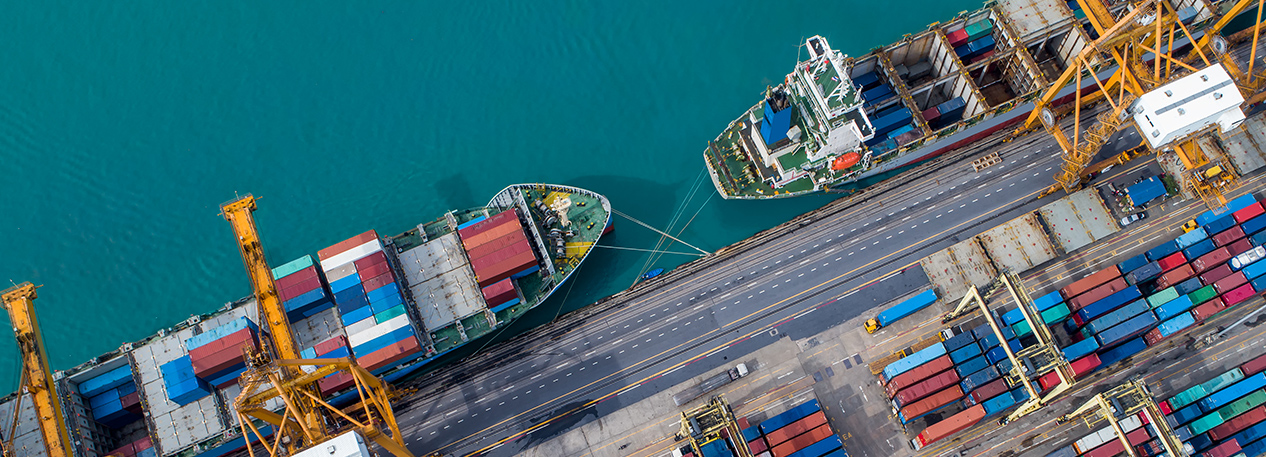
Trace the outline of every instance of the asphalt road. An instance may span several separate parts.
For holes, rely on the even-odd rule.
[[[685,280],[632,301],[613,312],[586,320],[552,339],[506,355],[507,361],[492,369],[467,374],[462,384],[407,401],[397,412],[409,449],[420,455],[437,452],[449,455],[511,455],[687,379],[741,361],[742,356],[783,336],[798,338],[820,332],[928,282],[917,263],[920,258],[1034,209],[1061,194],[1038,201],[1035,196],[1048,185],[1061,160],[1053,139],[1038,133],[998,147],[1004,162],[980,173],[972,171],[969,158],[934,172],[933,176],[905,184],[862,206],[819,219],[787,235],[713,266]],[[1138,143],[1114,141],[1110,147],[1126,148]]]

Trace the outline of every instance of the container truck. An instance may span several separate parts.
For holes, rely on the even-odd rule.
[[[674,401],[677,406],[683,406],[693,400],[744,376],[749,373],[748,369],[744,363],[740,363],[726,371],[718,374],[706,379],[700,383],[690,387],[673,396]]]
[[[1184,231],[1189,232],[1196,228],[1205,226],[1229,213],[1233,214],[1258,202],[1250,193],[1228,202],[1225,210],[1217,212],[1210,210],[1201,214],[1194,219],[1187,222],[1183,227]]]
[[[879,313],[875,318],[869,319],[863,324],[868,333],[874,333],[878,330],[929,306],[938,299],[934,290],[929,289]]]

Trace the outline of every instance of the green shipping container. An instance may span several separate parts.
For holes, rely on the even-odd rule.
[[[987,18],[977,22],[968,24],[963,29],[968,33],[969,41],[974,41],[990,34],[993,29],[993,22]]]
[[[376,323],[381,324],[391,319],[399,316],[405,314],[405,308],[403,304],[384,311],[373,316]]]
[[[1243,379],[1243,372],[1237,367],[1204,383],[1194,386],[1172,397],[1169,401],[1171,408],[1175,411],[1191,404],[1203,398],[1208,395],[1218,391],[1227,386]]]
[[[305,255],[305,256],[272,269],[273,276],[274,280],[287,276],[314,265],[311,255]]]
[[[1208,285],[1189,294],[1188,295],[1194,305],[1199,305],[1217,296],[1217,294],[1212,285]]]
[[[1070,312],[1066,304],[1060,302],[1060,304],[1041,312],[1041,319],[1048,325],[1054,325],[1063,321],[1068,318]]]
[[[1258,390],[1217,410],[1216,413],[1225,421],[1229,420],[1246,412],[1266,402],[1266,390]]]
[[[1017,337],[1022,337],[1032,333],[1032,331],[1028,322],[1029,321],[1021,321],[1011,327],[1015,333]]]
[[[1168,302],[1178,298],[1179,295],[1177,291],[1174,287],[1170,287],[1155,293],[1147,298],[1149,305],[1153,308],[1157,308]]]
[[[1189,429],[1193,436],[1203,433],[1222,424],[1224,420],[1217,412],[1208,414],[1194,421],[1188,425]]]

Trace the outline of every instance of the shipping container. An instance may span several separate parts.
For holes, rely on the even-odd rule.
[[[1239,443],[1249,443],[1260,442],[1266,435],[1266,422],[1263,422],[1250,426],[1239,432],[1231,436],[1228,440],[1235,440]]]
[[[974,335],[970,332],[961,332],[948,339],[943,341],[947,352],[952,353],[975,342]]]
[[[787,457],[837,457],[840,453],[833,452],[842,448],[842,442],[838,436],[831,435],[821,440],[803,448]],[[845,453],[843,457],[847,457]]]
[[[1221,247],[1212,251],[1197,258],[1191,262],[1190,266],[1198,273],[1202,272],[1221,264],[1224,263],[1232,257],[1230,251],[1225,247]]]
[[[886,383],[890,381],[897,376],[918,366],[928,362],[936,358],[946,355],[945,346],[940,341],[931,346],[896,361],[885,367],[882,373],[882,380]]]
[[[1118,270],[1124,272],[1131,272],[1151,262],[1145,256],[1145,254],[1141,254],[1131,258],[1117,264]]]
[[[1096,351],[1099,347],[1098,343],[1095,339],[1092,338],[1086,339],[1063,348],[1061,350],[1066,360],[1075,360]]]
[[[1238,442],[1233,439],[1216,446],[1210,449],[1203,454],[1203,457],[1231,457],[1238,454],[1242,449]]]
[[[1199,257],[1212,251],[1217,247],[1211,239],[1205,239],[1183,250],[1184,256],[1189,259],[1194,259]]]
[[[1172,419],[1171,426],[1176,429],[1181,428],[1186,431],[1186,428],[1182,426],[1191,422],[1203,416],[1203,413],[1197,405],[1193,404],[1177,410],[1170,415],[1168,419]]]
[[[943,390],[950,386],[955,385],[959,382],[960,378],[955,370],[947,370],[920,382],[915,384],[896,393],[891,400],[894,410],[900,410],[916,402]]]
[[[1198,276],[1203,285],[1211,285],[1219,280],[1231,275],[1234,271],[1229,264],[1222,264]]]
[[[1188,232],[1176,238],[1175,242],[1181,249],[1185,249],[1206,238],[1207,238],[1207,234],[1204,229],[1199,227],[1189,232]]]
[[[1184,256],[1183,252],[1178,251],[1157,261],[1162,271],[1169,271],[1186,263],[1188,259]],[[1152,279],[1150,277],[1142,279],[1143,280]],[[1159,274],[1151,276],[1158,276]]]
[[[1190,278],[1174,286],[1179,295],[1187,295],[1205,286],[1201,282],[1199,278]]]
[[[1211,237],[1215,245],[1220,246],[1226,246],[1236,241],[1245,237],[1245,233],[1237,225],[1221,232]]]
[[[1253,203],[1231,214],[1232,216],[1238,223],[1243,224],[1246,222],[1263,214],[1263,208],[1260,203]]]
[[[964,392],[958,384],[953,386],[936,392],[922,399],[909,404],[902,408],[898,413],[898,417],[903,424],[907,424],[930,413],[947,406],[964,397]]]
[[[1218,314],[1227,308],[1220,298],[1215,298],[1196,307],[1191,312],[1191,313],[1196,322],[1202,322]]]
[[[1165,304],[1155,310],[1156,317],[1161,320],[1168,320],[1186,312],[1195,306],[1193,302],[1188,296],[1180,296],[1180,297]]]
[[[1266,387],[1266,373],[1259,373],[1255,375],[1248,376],[1232,384],[1197,401],[1196,403],[1204,413],[1208,413],[1219,408],[1256,390]]]
[[[1004,379],[996,379],[972,391],[965,402],[967,407],[982,403],[987,400],[1008,391],[1008,387]]]
[[[1157,315],[1149,311],[1147,311],[1139,315],[1129,319],[1116,326],[1104,330],[1094,335],[1102,348],[1107,348],[1127,340],[1143,333],[1149,330],[1159,322]]]
[[[818,442],[833,436],[833,432],[830,430],[829,425],[823,425],[819,427],[799,435],[787,441],[777,445],[771,448],[771,454],[777,457],[787,457],[798,451],[806,448]]]
[[[1237,417],[1263,405],[1266,401],[1266,390],[1258,389],[1220,408],[1211,414],[1216,414],[1224,421]]]
[[[1239,415],[1226,420],[1223,424],[1216,427],[1209,431],[1210,438],[1215,441],[1220,441],[1250,426],[1266,420],[1266,406],[1259,406]]]
[[[1084,457],[1112,457],[1125,452],[1124,444],[1114,435],[1114,439],[1108,440],[1101,445],[1083,454]],[[1126,433],[1126,437],[1129,443],[1133,446],[1142,445],[1152,438],[1147,429],[1140,427]]]
[[[1266,229],[1266,217],[1258,216],[1241,224],[1240,226],[1243,231],[1250,237]]]
[[[1102,364],[1101,360],[1098,355],[1091,353],[1070,363],[1070,367],[1072,370],[1075,378],[1081,378],[1099,368]]]
[[[1110,426],[1105,426],[1081,438],[1074,442],[1073,446],[1076,451],[1082,454],[1112,441],[1119,441],[1114,428]],[[1127,434],[1143,426],[1137,415],[1131,415],[1119,421],[1119,425]]]
[[[1236,272],[1214,283],[1214,287],[1218,292],[1223,293],[1228,292],[1233,289],[1243,285],[1248,282],[1246,277],[1241,272]]]
[[[961,364],[979,356],[982,355],[982,351],[979,345],[974,342],[962,347],[949,354],[951,361],[955,364]]]
[[[1266,355],[1262,355],[1257,357],[1242,365],[1240,367],[1244,375],[1251,376],[1263,372],[1266,368]]]
[[[769,449],[768,443],[765,438],[759,436],[748,441],[748,449],[755,455],[763,453]]]
[[[1194,435],[1198,435],[1206,432],[1214,427],[1222,424],[1224,420],[1220,415],[1215,412],[1213,413],[1207,414],[1193,421],[1186,426],[1189,432]]]
[[[1119,277],[1121,274],[1120,270],[1114,265],[1099,271],[1086,277],[1076,281],[1060,290],[1065,300],[1073,298],[1098,286]]]
[[[1167,402],[1171,407],[1176,410],[1184,408],[1207,396],[1239,381],[1244,378],[1244,373],[1238,368],[1234,368],[1200,384],[1191,387],[1171,397]]]
[[[955,366],[955,370],[961,378],[965,377],[984,369],[989,366],[989,362],[985,356],[981,355],[969,360]]]
[[[818,411],[778,429],[766,434],[765,438],[767,443],[773,446],[779,445],[799,435],[827,424],[827,420],[825,415],[822,411]]]
[[[992,416],[998,414],[1015,405],[1016,402],[1013,396],[1009,393],[1004,393],[991,398],[980,404],[985,407],[986,417]]]
[[[1155,308],[1160,306],[1176,298],[1180,295],[1175,287],[1169,287],[1154,293],[1146,298],[1150,307]]]
[[[1190,264],[1175,269],[1162,275],[1157,281],[1157,288],[1165,288],[1183,281],[1194,276],[1196,272],[1195,272]]]
[[[750,441],[755,440],[763,435],[760,430],[758,425],[750,425],[747,417],[742,417],[737,420],[740,427],[742,427],[741,433],[746,441]],[[762,451],[755,451],[758,453]]]
[[[784,412],[770,418],[760,423],[760,427],[763,432],[767,434],[813,413],[821,410],[817,400],[813,399],[792,408]]]
[[[890,399],[900,390],[921,382],[937,374],[950,369],[954,366],[953,362],[949,355],[945,355],[924,364],[898,376],[885,385],[886,394]]]
[[[1059,373],[1054,370],[1043,375],[1038,378],[1038,385],[1042,392],[1046,392],[1062,383]]]
[[[1146,252],[1146,256],[1149,261],[1157,261],[1180,250],[1176,242],[1172,241],[1168,241]]]
[[[984,385],[1000,377],[998,370],[991,366],[964,377],[960,384],[962,387],[961,391],[968,394],[976,388]]]
[[[974,425],[985,417],[985,411],[982,405],[975,405],[928,427],[913,439],[911,444],[916,451]]]
[[[1125,276],[1127,283],[1132,285],[1151,280],[1158,276],[1164,271],[1170,269],[1165,267],[1166,263],[1161,263],[1167,259],[1175,258],[1175,255],[1181,255],[1181,253],[1176,253],[1156,262],[1151,262],[1128,273]]]
[[[1253,288],[1251,284],[1245,284],[1222,294],[1222,302],[1228,307],[1230,307],[1240,303],[1255,295],[1256,292]]]
[[[1054,291],[1033,300],[1033,305],[1040,311],[1044,311],[1053,307],[1063,302],[1063,297],[1059,291]]]
[[[1121,344],[1115,348],[1109,349],[1098,353],[1103,367],[1108,367],[1122,360],[1124,360],[1137,354],[1147,348],[1145,340],[1140,337]]]
[[[1126,321],[1145,312],[1149,312],[1151,308],[1149,304],[1144,300],[1137,300],[1113,310],[1096,315],[1093,311],[1090,313],[1085,313],[1088,309],[1095,308],[1095,304],[1078,312],[1079,317],[1086,319],[1092,319],[1086,325],[1086,329],[1094,335]]]
[[[1041,317],[1044,323],[1049,326],[1052,326],[1064,321],[1070,314],[1070,310],[1065,303],[1060,303],[1055,306],[1041,312]]]
[[[1071,299],[1066,302],[1069,306],[1070,310],[1076,311],[1098,301],[1127,289],[1132,288],[1137,292],[1137,287],[1131,286],[1122,278],[1115,278],[1080,295]]]
[[[1226,214],[1211,221],[1203,226],[1208,234],[1212,237],[1221,232],[1235,226],[1236,222],[1232,214]]]
[[[1160,323],[1153,331],[1157,334],[1154,339],[1148,341],[1149,345],[1153,345],[1162,340],[1178,333],[1195,325],[1196,321],[1194,316],[1190,313],[1184,313]]]

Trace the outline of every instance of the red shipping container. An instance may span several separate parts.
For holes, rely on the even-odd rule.
[[[481,221],[458,230],[459,236],[464,239],[469,238],[510,221],[511,218],[517,221],[517,214],[511,209],[496,214],[488,217]]]
[[[1224,246],[1230,244],[1235,241],[1245,237],[1243,230],[1238,226],[1234,226],[1211,237],[1216,246]]]
[[[1241,286],[1223,294],[1221,298],[1228,308],[1237,304],[1253,296],[1255,292],[1252,288],[1251,284],[1245,284]]]
[[[357,362],[368,370],[372,371],[389,365],[422,350],[418,340],[415,336],[410,336],[396,343],[362,357],[357,357]]]
[[[1200,280],[1202,285],[1210,285],[1228,276],[1234,272],[1228,264],[1223,264],[1200,275]]]
[[[282,289],[290,287],[303,282],[309,279],[318,278],[315,267],[308,267],[289,275],[275,280],[275,284],[278,289]]]
[[[348,346],[348,341],[344,335],[337,335],[329,339],[316,344],[314,348],[318,356],[327,354],[339,348]]]
[[[963,398],[964,394],[960,386],[956,384],[953,386],[935,393],[927,397],[905,406],[900,411],[905,418],[909,420],[935,410],[949,403]]]
[[[1120,272],[1117,266],[1112,265],[1091,275],[1076,281],[1060,290],[1061,294],[1067,299],[1070,300],[1085,292],[1120,276]]]
[[[1247,239],[1241,239],[1231,243],[1227,247],[1232,257],[1241,254],[1250,250],[1254,248],[1254,245]]]
[[[770,453],[775,457],[785,457],[803,448],[834,435],[827,424],[800,435],[772,448]]]
[[[512,281],[508,280],[503,280],[482,288],[482,293],[488,306],[493,307],[507,302],[517,297]]]
[[[896,393],[905,388],[918,383],[936,374],[953,367],[953,362],[948,355],[945,355],[923,364],[895,377],[885,385],[885,390],[888,398],[891,399]]]
[[[1155,328],[1145,333],[1143,337],[1145,342],[1148,347],[1153,346],[1165,338],[1162,335],[1159,330]]]
[[[959,377],[956,371],[951,369],[943,372],[916,384],[897,393],[893,398],[894,402],[903,408],[911,405],[915,402],[931,395],[959,382]]]
[[[756,439],[748,442],[748,446],[750,451],[755,455],[763,452],[769,449],[763,436]]]
[[[1242,451],[1237,439],[1231,439],[1207,451],[1202,455],[1205,457],[1230,457]]]
[[[1173,409],[1168,402],[1168,400],[1165,400],[1157,404],[1163,415],[1168,415],[1173,413]]]
[[[765,438],[770,445],[777,446],[801,434],[825,425],[828,422],[822,410],[812,414],[767,434]]]
[[[389,272],[367,280],[363,282],[363,288],[366,293],[390,284],[394,283],[394,278]]]
[[[946,33],[946,37],[949,41],[951,47],[957,47],[967,43],[970,37],[968,33],[963,29],[961,28],[953,32]]]
[[[222,337],[189,351],[190,359],[196,363],[197,360],[206,358],[227,348],[236,348],[249,343],[253,347],[257,347],[254,343],[256,336],[254,330],[247,328],[238,331]]]
[[[1226,309],[1225,305],[1220,298],[1216,297],[1194,308],[1193,315],[1197,322],[1201,322],[1217,314]]]
[[[320,260],[326,260],[339,254],[347,251],[353,248],[364,244],[370,241],[379,239],[378,235],[375,230],[371,230],[340,242],[334,245],[318,251],[318,256]]]
[[[1246,377],[1259,373],[1266,370],[1266,355],[1263,355],[1241,365],[1241,369]]]
[[[1072,311],[1079,310],[1118,291],[1125,289],[1128,285],[1125,279],[1117,277],[1078,296],[1073,298],[1067,302]]]
[[[1191,262],[1191,267],[1198,273],[1208,270],[1228,261],[1232,257],[1229,250],[1225,247],[1222,247],[1203,255]]]
[[[221,373],[237,365],[241,364],[244,360],[244,356],[238,347],[228,348],[220,352],[204,358],[193,361],[194,372],[197,377],[204,378],[208,378]]]
[[[383,263],[371,265],[363,269],[358,269],[357,274],[362,278],[373,278],[383,274],[389,273],[391,272],[390,267],[387,263],[383,262]]]
[[[1240,224],[1245,222],[1264,213],[1264,209],[1260,203],[1258,202],[1241,209],[1233,213],[1233,218]]]
[[[1044,375],[1039,378],[1039,386],[1043,392],[1047,391],[1057,386],[1062,383],[1057,372],[1053,371]]]
[[[527,240],[526,236],[520,231],[508,233],[498,238],[492,239],[485,243],[467,250],[467,254],[469,258],[474,259],[482,257],[502,249],[505,249]]]
[[[1178,267],[1187,262],[1187,260],[1182,252],[1178,251],[1157,261],[1163,272],[1166,272]]]
[[[933,107],[927,109],[922,112],[924,119],[929,121],[933,121],[939,118],[940,114],[938,107],[933,106]]]
[[[496,221],[487,221],[467,228],[465,234],[459,230],[459,235],[462,240],[463,246],[468,250],[473,249],[490,241],[507,235],[517,231],[522,231],[522,226],[516,218],[510,218],[500,219]]]
[[[1266,406],[1259,406],[1248,411],[1243,414],[1234,417],[1215,427],[1208,432],[1210,438],[1214,441],[1220,441],[1237,433],[1250,426],[1266,420]]]
[[[145,436],[145,437],[135,441],[132,443],[137,452],[152,448],[152,441],[149,436]]]
[[[1195,275],[1196,271],[1193,270],[1192,266],[1189,264],[1182,266],[1162,275],[1157,281],[1157,289],[1163,289],[1182,282],[1190,278]]]
[[[1113,439],[1085,453],[1081,454],[1084,457],[1112,457],[1126,451],[1120,439]],[[1145,443],[1151,438],[1146,428],[1138,428],[1126,434],[1126,438],[1133,447]]]
[[[377,251],[359,259],[353,261],[357,272],[361,272],[372,266],[386,263],[385,254],[381,251]],[[362,278],[367,276],[362,275]]]
[[[343,372],[337,372],[318,381],[318,385],[323,395],[327,396],[335,392],[351,387],[354,383],[354,378],[350,374]]]
[[[501,262],[525,252],[531,252],[530,246],[526,240],[522,240],[514,243],[503,248],[492,251],[480,256],[470,256],[472,268],[478,270]]]
[[[1243,272],[1236,272],[1214,283],[1214,289],[1220,293],[1223,293],[1245,284],[1248,282]]]
[[[1092,353],[1070,363],[1070,367],[1072,370],[1075,378],[1080,378],[1098,368],[1101,364],[1101,360],[1097,354]]]
[[[972,401],[976,404],[980,404],[987,400],[1008,390],[1008,388],[1004,380],[1000,378],[975,389],[970,394]]]
[[[481,270],[477,270],[476,275],[480,287],[485,287],[501,280],[509,278],[513,275],[527,270],[536,265],[536,259],[533,253],[529,251],[490,267]]]
[[[922,448],[961,431],[974,425],[985,417],[985,411],[982,405],[976,405],[928,427],[917,436],[914,441]]]
[[[317,289],[321,287],[321,281],[317,278],[311,278],[291,287],[279,290],[278,296],[283,302],[299,296]]]
[[[135,449],[133,443],[128,443],[114,450],[110,454],[122,456],[127,457],[134,457],[137,451]]]

